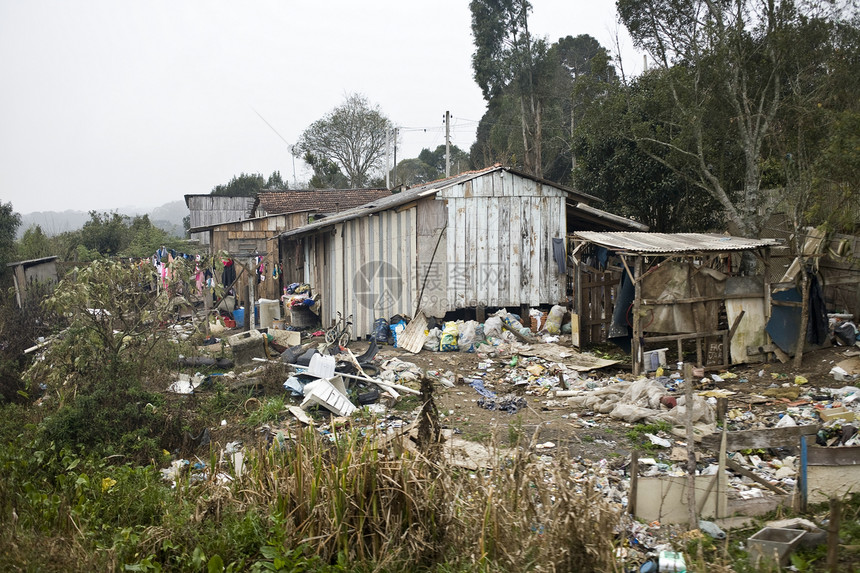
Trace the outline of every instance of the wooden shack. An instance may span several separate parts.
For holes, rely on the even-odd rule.
[[[769,274],[769,249],[777,244],[774,239],[750,239],[717,234],[614,232],[581,231],[572,234],[576,295],[572,309],[589,328],[598,322],[603,339],[628,340],[633,358],[634,375],[648,369],[645,360],[645,346],[666,345],[672,350],[677,349],[677,361],[684,361],[684,342],[695,343],[697,365],[726,369],[729,364],[748,361],[748,348],[758,348],[767,345],[765,325],[770,317],[772,301]],[[738,276],[741,254],[748,251],[756,254],[764,271],[760,276]],[[594,274],[613,272],[628,286],[608,281],[594,282]],[[603,295],[594,296],[590,290],[602,289]],[[720,324],[721,313],[725,313],[725,324]],[[615,260],[614,270],[609,256]],[[612,295],[605,295],[612,288]]]
[[[237,276],[244,269],[235,286],[239,302],[245,303],[249,275],[256,281],[255,269],[251,267],[250,260],[259,256],[266,270],[266,279],[254,284],[255,298],[278,299],[283,293],[284,283],[280,274],[276,277],[272,267],[281,261],[278,238],[282,232],[307,224],[310,213],[306,212],[279,214],[194,228],[192,232],[205,235],[211,255],[220,255],[232,258],[237,265]]]
[[[222,223],[240,221],[253,217],[254,197],[238,196],[218,196],[206,194],[190,194],[185,196],[185,201],[190,213],[191,240],[199,240],[201,244],[208,244],[209,236],[208,232],[198,230]]]
[[[280,240],[286,282],[308,282],[321,297],[321,320],[326,326],[336,319],[337,312],[353,316],[356,336],[370,334],[374,320],[398,314],[413,316],[420,310],[429,316],[443,317],[447,311],[475,307],[514,307],[548,305],[566,301],[566,264],[565,239],[570,220],[580,214],[599,228],[643,228],[638,224],[588,206],[599,199],[500,165],[467,173],[406,190],[283,233]],[[614,225],[600,224],[601,215]]]
[[[35,284],[45,285],[49,286],[55,284],[58,280],[57,263],[58,256],[50,256],[37,259],[8,263],[6,266],[12,269],[14,285],[16,292],[16,301],[19,307],[23,307],[23,302],[26,298],[27,291]]]

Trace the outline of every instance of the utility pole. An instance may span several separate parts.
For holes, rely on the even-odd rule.
[[[572,165],[571,168],[571,181],[575,182],[576,162],[576,159],[573,147],[573,141],[575,130],[575,94],[571,101],[571,124],[570,133],[571,141],[570,148]],[[572,187],[576,185],[574,183]]]
[[[390,180],[390,128],[386,128],[386,142],[385,155],[386,167],[385,171],[386,187],[387,189],[391,189]]]
[[[450,112],[446,110],[445,115],[445,124],[446,130],[445,134],[446,146],[446,167],[445,174],[446,178],[450,176],[450,128],[449,130],[450,122]]]
[[[394,147],[393,151],[394,169],[394,179],[393,183],[396,187],[397,183],[397,144],[398,134],[399,128],[395,127],[394,130]]]

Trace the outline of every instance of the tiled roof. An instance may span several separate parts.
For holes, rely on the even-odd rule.
[[[323,214],[334,214],[392,195],[388,189],[324,189],[317,190],[261,191],[257,197],[257,214],[284,214],[305,211],[313,211]]]

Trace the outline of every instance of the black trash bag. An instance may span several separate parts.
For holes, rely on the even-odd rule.
[[[298,346],[289,347],[281,354],[280,359],[283,362],[289,364],[295,364],[298,359],[301,355],[301,345],[296,345]]]
[[[354,364],[347,360],[341,360],[336,362],[335,369],[336,372],[346,374],[356,374],[357,370]]]
[[[360,405],[365,405],[374,403],[378,401],[380,396],[379,390],[375,388],[370,388],[369,390],[358,395],[357,400]]]
[[[309,366],[311,360],[314,355],[319,354],[316,349],[310,349],[297,358],[295,364],[301,366]]]
[[[383,318],[379,318],[374,321],[374,334],[373,338],[374,342],[383,343],[387,343],[389,334],[389,324],[387,320]]]
[[[845,321],[835,326],[834,333],[840,344],[846,346],[851,346],[855,344],[856,340],[856,328],[853,322]]]

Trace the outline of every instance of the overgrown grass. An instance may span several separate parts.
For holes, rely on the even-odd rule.
[[[285,400],[284,396],[278,396],[276,397],[266,398],[261,401],[253,400],[257,405],[253,408],[250,407],[251,399],[245,401],[245,406],[248,411],[247,416],[244,420],[245,424],[252,427],[257,427],[265,423],[278,420],[285,411]]]
[[[423,456],[401,439],[386,442],[381,434],[337,433],[331,440],[309,429],[290,435],[282,434],[270,448],[261,444],[246,451],[246,472],[226,482],[215,451],[208,462],[210,470],[201,482],[187,474],[173,490],[162,482],[156,466],[111,465],[108,460],[54,445],[39,451],[22,436],[0,453],[0,520],[9,525],[0,531],[0,542],[11,549],[0,556],[0,568],[7,570],[155,570],[434,571],[613,571],[613,531],[618,517],[588,483],[573,482],[573,465],[563,459],[550,467],[519,454],[480,472],[469,472]]]

